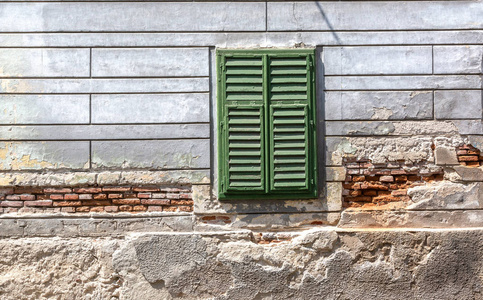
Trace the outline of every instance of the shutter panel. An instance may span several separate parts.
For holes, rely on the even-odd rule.
[[[225,57],[224,66],[222,71],[224,80],[223,103],[224,126],[222,134],[224,149],[223,165],[225,179],[222,190],[232,194],[247,194],[262,193],[266,192],[265,173],[265,145],[264,112],[263,73],[262,56],[231,56]]]
[[[313,96],[311,86],[311,57],[306,55],[298,56],[274,56],[269,58],[269,103],[270,107],[269,114],[270,125],[269,138],[270,144],[269,159],[270,181],[270,192],[294,192],[307,193],[313,190],[314,178],[312,164],[313,149],[311,140],[312,124],[312,116],[311,112]]]

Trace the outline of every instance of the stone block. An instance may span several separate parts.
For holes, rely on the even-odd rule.
[[[327,197],[326,195],[327,207],[328,211],[340,211],[342,208],[342,192],[343,188],[341,182],[327,182],[326,186],[327,188]]]
[[[209,111],[210,107],[208,94],[162,94],[150,95],[146,94],[140,95],[124,94],[126,95],[92,95],[92,119],[93,123],[130,123],[190,123],[209,122]]]
[[[325,124],[325,134],[328,136],[357,136],[380,135],[394,135],[395,129],[395,125],[393,122],[375,121],[326,121]]]
[[[327,92],[325,95],[325,120],[380,120],[433,119],[433,93],[428,91],[414,92]]]
[[[50,141],[48,142],[6,142],[0,143],[0,152],[5,153],[0,158],[0,170],[35,170],[58,169],[66,168],[75,169],[89,168],[89,142],[82,142],[66,141],[62,142],[56,141]]]
[[[125,79],[65,79],[0,79],[0,93],[15,93],[19,94],[28,93],[32,94],[39,93],[53,94],[76,93],[162,93],[173,92],[177,93],[190,92],[209,92],[209,82],[208,78],[147,78],[141,79],[137,78]]]
[[[345,181],[346,173],[346,171],[344,167],[326,167],[326,180],[330,182],[331,181]]]
[[[458,159],[456,153],[456,149],[452,149],[441,147],[437,147],[435,150],[435,160],[437,165],[459,165]]]
[[[376,2],[372,1],[352,2],[299,2],[285,1],[283,2],[269,2],[267,9],[268,21],[267,19],[268,31],[304,31],[365,30],[419,30],[426,29],[430,30],[439,29],[474,29],[483,27],[480,16],[483,15],[483,7],[477,2],[466,1],[456,2],[412,2],[410,6],[405,2]],[[341,44],[341,38],[337,38]]]
[[[85,124],[89,123],[89,95],[0,95],[0,109],[3,113],[0,116],[0,124],[60,124],[64,123],[73,124]],[[4,138],[7,136],[0,134]]]
[[[177,77],[184,76],[197,77],[209,75],[208,48],[144,48],[140,49],[92,49],[92,77]]]
[[[163,140],[141,141],[96,141],[92,142],[92,162],[94,168],[138,168],[161,169],[205,168],[209,168],[210,164],[210,142],[206,139],[199,139],[195,140]]]
[[[449,75],[443,76],[439,75],[431,76],[420,76],[416,75],[414,76],[330,76],[325,78],[325,89],[341,91],[348,90],[417,90],[440,89],[480,89],[483,82],[481,77],[476,75]]]
[[[179,2],[108,2],[102,3],[96,2],[70,3],[11,3],[2,5],[0,32],[66,32],[70,31],[79,32],[128,32],[139,31],[143,32],[154,31],[265,31],[265,4],[252,2],[193,2],[189,3]],[[22,23],[18,20],[27,20]]]
[[[434,74],[464,74],[483,73],[483,46],[434,46]]]
[[[443,181],[443,182],[427,185],[414,187],[408,190],[408,194],[411,198],[412,205],[408,205],[406,209],[422,210],[426,209],[431,210],[444,210],[467,209],[479,209],[483,208],[483,187],[482,183],[471,183],[467,184],[448,182]]]
[[[480,168],[472,168],[464,166],[455,166],[453,167],[455,171],[459,176],[461,181],[468,182],[472,182],[476,181],[480,182],[483,181],[483,168],[479,167]]]
[[[125,140],[148,139],[167,139],[200,138],[209,138],[210,129],[209,124],[162,124],[158,125],[87,125],[37,126],[0,126],[0,136],[6,140],[37,140],[41,141],[56,140],[77,140],[82,139],[95,140],[116,139]]]
[[[456,91],[434,91],[434,101],[435,117],[438,119],[482,119],[482,94],[481,90],[477,91],[470,91],[462,90]]]
[[[360,46],[358,47],[326,47],[323,51],[324,59],[325,75],[352,75],[356,74],[369,75],[373,75],[378,74],[382,75],[393,74],[432,74],[432,47],[418,46],[411,47],[405,46],[372,46],[370,47]]]
[[[0,49],[0,64],[2,67],[0,70],[0,77],[89,77],[89,49]],[[27,22],[21,22],[17,21],[16,23],[29,23]]]

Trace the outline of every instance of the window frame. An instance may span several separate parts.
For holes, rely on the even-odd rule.
[[[318,187],[317,132],[316,83],[315,48],[308,49],[216,49],[217,98],[216,96],[217,115],[216,132],[217,130],[218,174],[218,200],[247,200],[278,199],[283,200],[314,199],[318,198],[319,186]],[[306,74],[307,78],[307,119],[307,150],[309,153],[307,156],[307,167],[308,169],[307,178],[309,185],[308,191],[298,192],[294,189],[289,189],[281,191],[267,191],[270,187],[270,181],[273,179],[268,171],[270,162],[269,155],[265,155],[265,160],[262,165],[265,169],[265,176],[261,179],[265,187],[265,191],[237,192],[227,192],[223,185],[228,183],[226,176],[227,171],[225,165],[227,153],[226,148],[229,144],[224,141],[223,130],[222,131],[223,122],[227,116],[225,110],[225,105],[229,106],[229,104],[224,102],[226,89],[226,81],[224,77],[223,63],[226,57],[232,56],[241,57],[262,57],[262,63],[263,78],[262,83],[262,93],[264,100],[262,104],[262,115],[263,119],[261,127],[266,136],[263,139],[264,144],[261,151],[270,154],[270,140],[268,135],[272,134],[269,110],[276,105],[268,100],[269,86],[269,77],[267,73],[269,68],[268,57],[282,57],[284,58],[306,56],[309,66]]]

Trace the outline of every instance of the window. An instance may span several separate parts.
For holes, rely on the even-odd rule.
[[[218,117],[219,199],[296,199],[317,197],[316,125],[314,62],[314,50],[217,50],[218,92]]]

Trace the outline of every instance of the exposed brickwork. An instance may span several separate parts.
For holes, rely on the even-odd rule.
[[[50,213],[54,212],[77,213],[100,212],[112,213],[125,212],[176,212],[178,211],[189,212],[193,211],[193,204],[191,187],[146,187],[138,186],[134,187],[126,186],[107,186],[103,187],[90,187],[74,188],[64,187],[60,188],[46,187],[28,187],[0,188],[0,213],[9,213],[13,212],[26,213]]]
[[[470,167],[478,167],[482,165],[483,165],[483,157],[481,154],[480,150],[476,148],[471,145],[463,145],[457,148],[457,154],[458,160],[461,165],[464,165]]]
[[[402,162],[389,162],[385,164],[373,164],[368,161],[345,161],[344,164],[347,170],[347,175],[343,187],[344,208],[345,207],[380,206],[395,202],[408,201],[407,190],[408,188],[424,184],[427,182],[443,180],[443,169],[438,169],[435,171],[430,172],[426,170],[422,171],[418,166]]]

